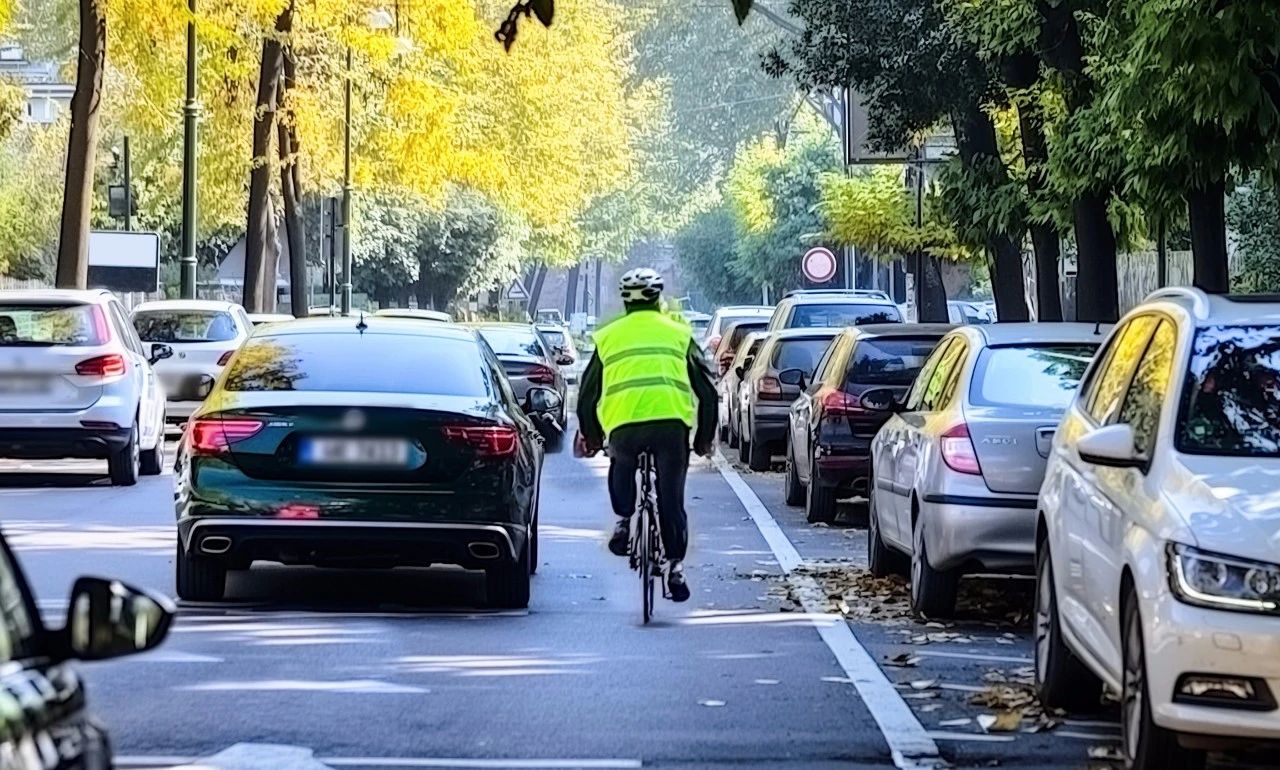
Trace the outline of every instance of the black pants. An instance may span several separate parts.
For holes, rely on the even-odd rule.
[[[620,517],[630,517],[636,508],[638,457],[647,449],[653,454],[657,477],[657,499],[662,539],[667,559],[680,560],[686,556],[688,534],[686,513],[683,504],[689,454],[689,430],[681,421],[657,421],[620,426],[609,434],[609,453],[611,460],[609,475],[609,489],[613,511]]]

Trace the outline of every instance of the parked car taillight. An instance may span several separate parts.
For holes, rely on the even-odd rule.
[[[549,385],[554,384],[556,374],[555,370],[548,366],[544,365],[536,365],[529,370],[526,378],[531,382],[536,384]]]
[[[982,475],[981,467],[966,424],[960,423],[950,428],[940,435],[940,444],[942,457],[946,465],[951,469],[959,473],[974,475]]]
[[[508,426],[478,426],[457,425],[443,427],[444,436],[450,441],[467,445],[476,450],[477,454],[487,457],[498,457],[511,455],[515,453],[518,441],[517,430]]]
[[[197,454],[220,454],[227,451],[232,443],[246,439],[258,433],[264,426],[264,421],[253,419],[233,418],[227,419],[203,418],[192,421],[188,427],[191,437],[191,450]]]
[[[775,377],[765,376],[756,381],[756,389],[757,397],[762,400],[782,400],[783,398],[780,383]]]
[[[85,360],[77,363],[75,369],[77,374],[87,376],[106,377],[119,376],[126,373],[127,367],[124,357],[119,354],[107,354]]]
[[[235,350],[228,350],[223,353],[219,358],[217,362],[217,366],[224,366],[228,364],[235,352]]]
[[[822,400],[823,411],[826,416],[839,417],[847,416],[864,411],[858,406],[858,401],[842,391],[831,391],[824,396]]]

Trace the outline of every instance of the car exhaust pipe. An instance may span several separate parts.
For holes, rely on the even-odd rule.
[[[203,553],[217,555],[224,554],[230,550],[232,543],[230,538],[223,536],[209,536],[203,538],[200,542],[200,549]]]
[[[499,558],[500,552],[497,545],[489,542],[473,542],[468,545],[468,550],[472,557],[483,560],[491,560]]]

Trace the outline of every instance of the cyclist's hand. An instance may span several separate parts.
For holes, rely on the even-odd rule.
[[[694,449],[695,453],[706,458],[711,458],[714,450],[714,444],[711,442],[695,442]]]
[[[595,456],[599,452],[599,448],[594,447],[590,447],[587,443],[585,438],[581,432],[576,432],[574,440],[574,456],[578,458],[586,458]]]

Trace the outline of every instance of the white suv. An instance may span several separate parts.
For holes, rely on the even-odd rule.
[[[37,291],[0,291],[0,457],[27,459],[106,458],[113,484],[133,485],[140,474],[153,475],[161,472],[165,399],[151,363],[173,354],[167,345],[152,345],[148,351],[138,339],[123,307],[108,291],[41,290]]]
[[[1280,390],[1280,303],[1273,298],[1212,297],[1192,288],[1157,291],[1118,324],[1099,353],[1058,429],[1039,498],[1035,668],[1041,697],[1048,706],[1095,707],[1102,684],[1120,694],[1125,766],[1142,770],[1202,768],[1205,749],[1280,740]]]
[[[168,360],[157,363],[155,367],[168,398],[168,420],[183,423],[201,404],[226,364],[252,331],[252,322],[242,306],[232,302],[190,299],[186,300],[165,300],[142,303],[134,308],[132,318],[133,327],[144,344],[162,343],[172,348],[174,355]]]

